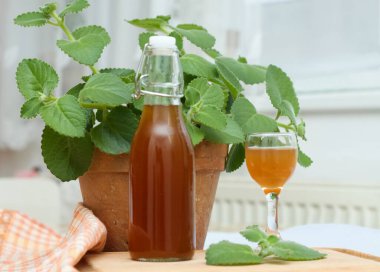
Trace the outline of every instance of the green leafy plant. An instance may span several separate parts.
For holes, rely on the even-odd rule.
[[[72,31],[67,26],[65,22],[66,15],[80,12],[89,6],[88,0],[74,0],[58,13],[56,3],[49,3],[35,11],[22,14],[14,19],[15,24],[26,27],[40,27],[48,25],[58,28],[65,34],[65,38],[56,42],[57,47],[75,61],[88,67],[92,73],[78,78],[78,84],[59,97],[55,93],[59,78],[53,67],[41,60],[33,59],[23,59],[17,67],[16,78],[19,91],[27,99],[21,110],[21,117],[28,119],[40,116],[46,125],[42,135],[42,152],[46,165],[54,175],[63,181],[73,180],[85,173],[90,164],[94,147],[110,154],[129,153],[131,142],[139,121],[143,103],[142,99],[133,100],[135,71],[131,69],[121,68],[111,68],[99,69],[96,65],[104,49],[112,41],[104,27],[93,25],[80,27]],[[145,29],[140,35],[138,41],[141,48],[146,44],[150,36],[161,34],[169,35],[175,38],[179,50],[185,78],[185,96],[183,100],[183,116],[194,146],[204,140],[232,145],[227,159],[226,170],[230,172],[240,167],[245,157],[243,144],[246,134],[252,132],[293,131],[301,138],[305,140],[305,123],[297,119],[300,109],[297,97],[290,79],[281,69],[273,65],[266,67],[249,64],[243,56],[236,59],[223,56],[214,48],[215,38],[203,27],[191,24],[170,25],[170,16],[157,16],[156,18],[138,19],[127,21],[132,25]],[[252,103],[244,97],[244,84],[252,85],[266,82],[267,94],[278,114],[274,118],[258,113]],[[184,48],[184,39],[198,47],[209,57],[187,53]],[[304,166],[309,166],[313,161],[300,151],[299,163]],[[285,118],[287,123],[279,122]]]
[[[288,261],[299,261],[316,260],[324,258],[326,254],[320,252],[297,243],[289,241],[284,241],[273,235],[268,235],[257,226],[250,226],[239,233],[245,237],[248,241],[258,243],[258,247],[255,251],[249,245],[238,244],[225,241],[210,245],[206,252],[206,263],[209,265],[246,265],[259,264],[264,262],[264,257],[273,256],[278,259]]]

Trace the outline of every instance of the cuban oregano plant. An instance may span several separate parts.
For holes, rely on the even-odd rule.
[[[239,233],[250,242],[257,243],[258,247],[254,250],[250,246],[241,244],[233,243],[226,241],[222,241],[218,243],[210,245],[206,252],[206,263],[209,265],[223,265],[227,266],[240,265],[251,265],[264,263],[266,257],[273,257],[280,260],[287,261],[308,261],[322,259],[326,257],[327,255],[316,250],[291,241],[280,240],[277,236],[265,234],[257,225],[248,227]]]
[[[129,153],[132,139],[138,124],[143,104],[143,98],[133,100],[135,71],[131,69],[121,68],[107,68],[99,69],[96,65],[104,49],[112,41],[104,27],[93,25],[79,27],[72,31],[65,22],[66,15],[80,12],[89,6],[88,0],[74,0],[58,13],[56,3],[49,3],[35,11],[22,14],[14,19],[15,24],[26,27],[52,26],[61,30],[65,37],[56,41],[57,47],[75,61],[88,67],[91,74],[78,77],[78,83],[62,96],[56,96],[55,91],[59,78],[53,67],[44,61],[36,59],[23,59],[17,67],[16,78],[19,90],[26,100],[21,109],[21,117],[28,119],[40,116],[46,125],[42,135],[42,155],[47,166],[54,175],[63,181],[73,180],[85,173],[91,162],[93,151],[95,147],[108,154]],[[245,157],[243,145],[246,133],[254,132],[293,131],[305,141],[305,123],[297,119],[300,109],[297,97],[290,79],[281,69],[273,65],[266,67],[249,64],[243,56],[236,59],[225,57],[214,48],[215,38],[203,27],[191,24],[170,25],[170,16],[159,16],[155,18],[128,20],[132,25],[146,29],[139,37],[139,44],[142,49],[150,36],[159,34],[169,35],[175,38],[184,72],[185,80],[185,96],[183,100],[183,114],[188,131],[194,146],[204,140],[231,145],[226,166],[228,172],[234,171],[242,165]],[[244,85],[266,83],[266,91],[273,106],[277,111],[277,115],[273,117],[258,113],[253,105],[244,95]],[[200,55],[186,53],[183,45],[185,40],[196,45],[208,55],[208,59]],[[300,151],[299,156],[299,163],[304,166],[309,166],[313,161]],[[286,122],[279,122],[285,118]]]

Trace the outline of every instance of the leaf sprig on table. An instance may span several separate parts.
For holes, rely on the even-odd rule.
[[[304,261],[317,260],[326,257],[326,254],[320,252],[297,243],[289,241],[284,241],[273,235],[268,235],[261,230],[258,226],[251,226],[240,232],[248,241],[257,243],[259,247],[255,250],[247,245],[233,243],[226,241],[222,241],[216,244],[210,245],[206,252],[206,263],[209,265],[224,265],[228,266],[237,265],[250,265],[263,263],[265,257],[273,256],[278,259],[288,261]]]
[[[53,26],[62,31],[65,37],[56,42],[57,47],[73,60],[87,67],[92,74],[78,75],[78,82],[62,96],[57,96],[55,92],[59,79],[53,67],[44,61],[36,59],[25,59],[20,62],[16,74],[16,79],[19,90],[26,100],[21,109],[21,117],[27,119],[40,116],[46,124],[42,137],[42,154],[46,164],[52,173],[63,181],[73,180],[85,173],[91,162],[92,152],[95,147],[108,154],[129,153],[132,139],[138,124],[144,99],[133,99],[135,73],[134,69],[118,68],[109,68],[99,69],[96,65],[107,45],[111,42],[111,38],[103,27],[94,25],[84,26],[71,30],[66,23],[66,15],[79,13],[90,6],[88,0],[72,0],[59,13],[57,3],[49,3],[35,11],[24,13],[14,19],[15,24],[25,27]],[[254,132],[294,131],[299,138],[305,140],[305,122],[298,118],[300,106],[290,78],[279,68],[273,65],[265,67],[248,63],[245,57],[235,59],[224,56],[215,48],[215,38],[202,26],[191,24],[171,25],[171,16],[158,16],[154,18],[136,19],[127,21],[132,25],[145,29],[139,36],[138,42],[141,50],[152,35],[168,35],[174,37],[179,51],[185,79],[183,106],[183,115],[188,132],[194,146],[204,140],[232,145],[227,160],[226,169],[229,173],[240,167],[245,160],[244,143],[246,134]],[[245,85],[252,85],[266,83],[266,93],[277,112],[276,116],[268,116],[257,112],[256,108],[244,95]],[[186,41],[200,48],[205,53],[198,55],[185,52]],[[299,163],[307,168],[312,162],[311,158],[299,151]],[[59,145],[57,138],[64,144]]]

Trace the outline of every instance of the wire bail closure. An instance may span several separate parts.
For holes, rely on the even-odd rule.
[[[183,97],[183,84],[184,86],[182,68],[180,64],[179,55],[178,51],[175,45],[170,47],[166,44],[162,44],[155,40],[149,42],[153,42],[153,46],[148,43],[144,45],[143,54],[136,72],[135,83],[135,93],[131,95],[134,99],[138,99],[143,95],[151,95],[176,99]],[[162,76],[166,77],[165,81],[157,81],[156,75],[152,75],[152,67],[158,63],[166,67],[165,69],[158,72],[160,77]],[[169,58],[169,61],[163,62],[163,58]]]
[[[153,83],[147,84],[146,82],[148,78],[148,75],[141,75],[136,82],[136,90],[135,94],[133,94],[134,99],[139,99],[142,95],[146,95],[145,94],[158,96],[172,98],[180,98],[184,96],[182,95],[168,94],[158,92],[148,91],[141,88],[145,88],[149,86],[151,87],[172,88],[180,88],[182,84],[180,83]]]

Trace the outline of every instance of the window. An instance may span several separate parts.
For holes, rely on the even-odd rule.
[[[215,34],[220,42],[217,47],[224,52],[234,57],[240,52],[248,57],[251,62],[266,65],[273,63],[283,68],[293,79],[296,89],[299,93],[363,91],[378,91],[380,86],[380,28],[380,0],[252,0],[190,1],[180,0],[180,4],[174,5],[174,14],[180,21],[195,19],[199,23],[208,27],[211,33]]]

